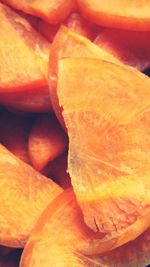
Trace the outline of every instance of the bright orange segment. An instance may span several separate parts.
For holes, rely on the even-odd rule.
[[[134,239],[150,226],[150,189],[149,185],[150,179],[149,173],[150,169],[149,149],[150,145],[150,122],[149,118],[150,114],[150,83],[149,78],[136,70],[129,67],[121,66],[105,61],[90,59],[68,59],[61,60],[59,64],[58,83],[58,93],[60,104],[65,109],[63,113],[69,136],[69,158],[68,167],[72,182],[78,201],[83,212],[85,221],[89,227],[95,231],[103,232],[108,243],[104,249],[114,248]]]
[[[79,58],[77,57],[90,58],[97,58],[102,59],[120,64],[122,63],[116,57],[111,54],[100,48],[85,37],[81,36],[82,35],[77,34],[66,27],[61,27],[57,34],[56,35],[52,44],[50,53],[49,72],[49,83],[51,100],[53,108],[58,119],[64,128],[66,129],[65,126],[64,120],[62,114],[62,108],[59,103],[57,91],[57,81],[58,65],[59,61],[61,58],[72,57]]]
[[[0,19],[1,23],[0,30],[0,93],[4,93],[20,91],[25,91],[38,88],[42,89],[43,88],[47,87],[47,73],[49,54],[49,43],[37,32],[32,27],[28,21],[19,15],[14,11],[2,4],[0,4]]]
[[[75,267],[73,266],[82,267],[113,267],[130,266],[134,267],[147,265],[150,259],[149,230],[146,232],[136,240],[111,252],[96,256],[87,256],[80,251],[80,245],[90,242],[93,237],[92,232],[85,226],[82,215],[72,191],[67,190],[54,200],[47,208],[41,216],[34,229],[27,243],[22,256],[20,267],[39,267],[39,265],[46,267],[52,266],[63,267]]]
[[[46,178],[36,171],[31,167],[22,161],[17,158],[4,147],[0,145],[0,208],[0,244],[13,247],[23,247],[25,244],[29,236],[30,232],[42,211],[43,211],[50,201],[51,201],[62,192],[62,189],[58,186],[51,180]]]
[[[51,161],[52,161],[63,153],[67,146],[67,137],[62,128],[59,124],[56,118],[52,114],[48,113],[46,114],[40,115],[36,120],[32,128],[30,133],[29,140],[28,148],[31,161],[35,169],[40,170],[44,168],[50,160]]]
[[[150,1],[148,0],[139,0],[141,1],[133,0],[105,0],[107,1],[99,0],[77,0],[79,8],[83,16],[90,20],[92,22],[96,23],[100,25],[116,28],[122,28],[132,30],[141,30],[143,31],[148,30],[149,32],[150,26]]]
[[[76,1],[74,0],[50,0],[52,1],[46,0],[31,0],[29,1],[25,0],[21,1],[15,0],[3,0],[4,3],[8,4],[14,8],[18,9],[30,14],[41,18],[46,21],[50,23],[55,24],[62,22],[71,12],[75,10],[76,6]]]

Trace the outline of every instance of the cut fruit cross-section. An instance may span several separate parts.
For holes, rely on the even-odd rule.
[[[32,167],[20,160],[16,157],[4,147],[0,145],[0,208],[0,244],[12,247],[23,247],[25,244],[29,236],[30,232],[43,210],[47,207],[48,203],[61,193],[62,189],[51,180],[45,177],[39,173],[35,171]]]
[[[64,110],[63,114],[68,131],[69,139],[69,156],[68,169],[77,198],[84,215],[84,219],[88,226],[96,232],[103,232],[105,235],[105,240],[110,240],[110,248],[115,247],[134,239],[144,231],[150,224],[150,158],[150,119],[150,82],[149,78],[135,69],[100,60],[90,59],[73,59],[62,59],[59,64],[58,81],[58,93],[60,105],[62,105]]]
[[[97,58],[107,60],[111,62],[115,62],[118,64],[122,64],[120,60],[116,58],[113,54],[109,53],[103,49],[102,49],[93,43],[87,38],[72,31],[68,28],[64,26],[65,27],[62,26],[56,35],[52,44],[50,52],[49,73],[49,81],[50,95],[53,108],[58,119],[64,128],[66,129],[65,126],[64,120],[62,114],[62,110],[59,104],[59,101],[57,91],[57,84],[58,64],[60,59],[65,58],[77,57],[78,58],[82,57],[85,58]]]
[[[20,265],[20,267],[37,267],[42,266],[47,267],[51,266],[64,267],[121,267],[129,266],[136,267],[143,267],[150,262],[150,246],[149,242],[150,234],[150,229],[134,241],[127,244],[111,252],[96,256],[95,255],[91,256],[84,255],[80,250],[80,245],[83,243],[90,242],[90,238],[92,238],[92,234],[84,223],[81,211],[71,190],[66,190],[51,203],[42,214],[35,227],[28,241],[23,253]]]

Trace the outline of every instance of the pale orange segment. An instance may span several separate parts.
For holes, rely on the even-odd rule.
[[[29,236],[30,232],[41,213],[48,204],[53,199],[62,192],[62,189],[51,180],[36,172],[33,168],[17,158],[3,146],[0,145],[0,208],[0,244],[12,247],[23,247],[25,244]]]
[[[70,30],[70,29],[64,26],[62,26],[57,33],[52,44],[50,52],[49,69],[49,84],[50,96],[53,108],[56,115],[61,124],[64,128],[66,130],[63,117],[62,114],[62,109],[59,104],[59,101],[57,91],[57,82],[58,68],[59,60],[63,58],[70,58],[74,57],[79,58],[81,57],[86,58],[97,58],[117,63],[117,64],[121,64],[123,63],[112,54],[107,52],[106,50],[102,49],[96,45],[87,38]]]
[[[114,248],[135,238],[143,232],[150,224],[150,186],[149,188],[150,177],[149,173],[150,169],[149,149],[150,145],[150,123],[149,119],[150,113],[150,81],[148,77],[132,68],[118,65],[104,61],[92,59],[62,59],[59,64],[58,83],[58,93],[60,105],[65,109],[63,113],[69,136],[69,155],[68,168],[74,189],[79,203],[84,215],[84,219],[88,226],[96,232],[103,232],[105,235],[105,239],[110,241],[103,250],[107,250],[109,246]]]
[[[24,0],[20,1],[16,0],[3,0],[4,3],[9,5],[14,8],[22,11],[29,14],[39,17],[48,22],[54,24],[61,23],[70,13],[76,9],[76,0],[51,0],[52,1],[46,0],[29,0],[31,1]]]

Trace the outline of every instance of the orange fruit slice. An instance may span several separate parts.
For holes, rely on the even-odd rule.
[[[53,199],[62,192],[62,189],[51,180],[45,177],[39,173],[35,171],[32,167],[20,160],[16,157],[4,147],[0,144],[0,193],[0,226],[1,230],[0,235],[0,244],[12,247],[23,247],[28,239],[30,232],[41,213],[48,204]]]
[[[49,53],[49,43],[37,32],[33,28],[28,21],[12,10],[8,7],[0,3],[0,18],[1,22],[0,33],[1,38],[0,39],[0,77],[0,93],[6,93],[20,91],[25,91],[38,88],[43,88],[47,87],[47,73]]]
[[[115,267],[130,266],[134,267],[146,265],[150,259],[149,230],[142,235],[137,239],[111,252],[100,255],[87,256],[80,251],[80,244],[90,242],[90,238],[92,238],[92,234],[89,229],[85,226],[81,211],[71,190],[66,190],[49,205],[43,213],[37,223],[25,247],[21,260],[20,267],[37,267],[40,265],[46,267],[52,266],[63,267],[76,267],[74,266],[83,267]]]
[[[19,2],[16,0],[3,0],[3,2],[19,10],[21,10],[26,13],[39,17],[46,21],[50,23],[55,24],[62,22],[76,7],[76,3],[75,0],[50,0],[52,1],[46,0],[39,0],[23,1]]]
[[[103,232],[105,235],[105,240],[109,241],[106,246],[106,252],[109,246],[114,248],[135,238],[150,226],[150,205],[149,182],[150,160],[148,156],[150,143],[149,121],[150,109],[150,82],[149,78],[135,69],[100,60],[90,59],[69,59],[62,59],[59,64],[58,81],[58,90],[59,102],[64,110],[63,114],[68,131],[69,139],[69,154],[68,169],[77,198],[84,215],[84,219],[88,226],[96,232]],[[98,247],[93,253],[100,252]]]
[[[49,71],[49,81],[50,95],[53,108],[55,113],[57,117],[64,129],[66,129],[64,121],[62,114],[62,109],[60,106],[57,91],[57,81],[58,65],[60,58],[71,57],[95,58],[98,58],[114,62],[121,64],[121,61],[111,54],[102,49],[93,43],[88,39],[87,38],[76,33],[72,31],[68,28],[64,26],[62,26],[56,35],[52,44],[50,52]]]
[[[79,8],[83,16],[84,16],[92,22],[105,26],[117,28],[122,28],[132,30],[144,30],[142,31],[148,30],[149,32],[150,24],[150,4],[149,0],[135,1],[137,0],[105,0],[107,1],[99,0],[77,0]]]

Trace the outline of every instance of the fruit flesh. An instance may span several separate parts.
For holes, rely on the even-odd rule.
[[[1,38],[0,39],[0,93],[4,93],[20,91],[24,91],[47,87],[47,74],[49,51],[49,44],[40,34],[36,32],[30,24],[25,19],[5,5],[0,4],[0,18],[1,22],[0,33]]]
[[[72,190],[66,190],[50,204],[41,216],[34,229],[28,241],[23,253],[20,266],[23,267],[38,267],[40,264],[45,267],[53,266],[62,267],[112,267],[132,266],[133,267],[144,267],[150,260],[149,230],[142,235],[138,239],[108,253],[96,256],[85,256],[80,250],[80,244],[90,242],[93,233],[88,229],[84,223],[81,211],[77,203]]]
[[[29,236],[30,232],[38,218],[41,213],[51,200],[53,199],[62,192],[62,189],[51,180],[46,178],[39,173],[34,170],[33,168],[17,158],[4,147],[0,145],[0,208],[0,226],[1,230],[0,237],[0,244],[12,247],[23,247],[25,244]]]
[[[57,84],[58,66],[59,60],[62,58],[69,57],[69,58],[73,57],[94,58],[98,58],[118,63],[118,64],[122,64],[121,61],[111,54],[100,48],[96,45],[94,44],[88,39],[78,34],[77,34],[66,27],[61,27],[57,34],[56,35],[50,50],[49,72],[49,87],[51,100],[53,108],[58,119],[61,124],[66,131],[66,129],[64,121],[62,114],[62,109],[60,106],[57,91]]]
[[[88,235],[88,230],[82,233],[83,221],[82,214],[76,202],[75,197],[71,190],[65,192],[50,205],[45,211],[40,218],[35,227],[28,242],[23,254],[20,266],[23,267],[39,266],[39,262],[43,267],[54,266],[59,266],[63,267],[76,266],[80,267],[83,266],[88,266],[83,264],[82,263],[82,259],[78,258],[74,252],[78,241],[82,241],[86,240]],[[51,209],[51,214],[49,213]],[[54,231],[57,229],[57,232]]]
[[[41,0],[27,1],[25,0],[20,2],[20,0],[18,3],[18,0],[3,0],[3,2],[19,10],[21,10],[29,14],[39,17],[48,22],[54,24],[62,22],[76,7],[76,5],[75,0],[50,0],[52,1],[46,0]]]
[[[102,0],[96,0],[92,1],[88,0],[77,0],[79,8],[83,16],[84,16],[92,22],[105,26],[116,28],[122,28],[132,30],[140,30],[144,31],[147,30],[148,32],[150,25],[150,16],[149,18],[150,10],[150,5],[149,0],[135,1],[137,0],[121,0],[123,1],[117,0],[106,0],[105,2]]]
[[[96,232],[103,232],[108,243],[104,249],[111,249],[134,239],[148,228],[150,224],[149,174],[150,162],[148,157],[150,140],[149,137],[150,91],[150,83],[149,78],[134,69],[113,64],[105,61],[90,59],[68,59],[61,60],[59,64],[58,85],[58,92],[60,103],[63,107],[65,113],[63,113],[69,136],[69,150],[68,169],[77,198],[84,215],[84,219],[88,226]]]

